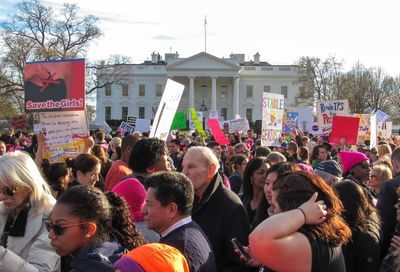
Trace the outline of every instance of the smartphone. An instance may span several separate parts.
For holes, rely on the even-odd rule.
[[[245,261],[252,259],[252,257],[244,250],[243,246],[239,241],[237,238],[232,238],[231,241],[232,243],[234,248],[239,250],[240,254],[247,260]]]

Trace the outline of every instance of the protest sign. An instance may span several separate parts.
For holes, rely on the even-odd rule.
[[[372,114],[370,118],[370,148],[376,147],[377,143],[377,116],[376,114]]]
[[[378,122],[377,125],[377,135],[383,139],[390,139],[392,134],[392,122]]]
[[[212,135],[213,135],[216,142],[222,145],[228,145],[229,143],[229,142],[219,125],[219,121],[216,119],[208,119],[208,124],[210,128]]]
[[[210,110],[209,113],[209,119],[217,119],[218,121],[218,111],[214,110]]]
[[[358,141],[359,143],[363,143],[367,140],[370,140],[370,119],[371,115],[369,114],[353,114],[354,117],[356,117],[360,118],[359,128],[358,135]]]
[[[289,134],[292,130],[297,128],[297,122],[299,114],[298,112],[287,112],[286,115],[286,121],[283,125],[283,133]]]
[[[69,111],[85,110],[85,59],[73,59],[71,60],[32,62],[27,63],[25,69],[25,81],[24,85],[25,97],[25,110],[28,112]]]
[[[24,115],[19,115],[12,118],[12,128],[16,130],[17,129],[26,128],[27,126],[27,120],[26,115],[22,114]]]
[[[192,118],[192,116],[189,111],[189,127],[191,130],[195,130],[197,129],[195,124]],[[203,123],[203,112],[201,111],[196,111],[197,116],[200,122]]]
[[[175,113],[177,109],[185,86],[181,84],[170,79],[168,79],[159,105],[157,109],[156,115],[150,133],[150,137],[156,137],[163,140],[166,140],[168,136]]]
[[[279,94],[267,93],[263,93],[263,98],[262,105],[263,109],[262,114],[262,126],[261,137],[262,145],[266,146],[270,145],[281,136],[282,132],[283,115],[284,105],[284,96]]]
[[[231,120],[227,121],[229,130],[229,133],[244,132],[248,130],[249,128],[249,124],[247,119],[233,119],[235,120]]]
[[[136,125],[136,120],[139,119],[135,116],[127,116],[127,120],[126,122],[127,124],[132,126],[135,127]]]
[[[137,118],[136,121],[135,131],[144,132],[149,132],[150,130],[151,125],[151,121],[152,120],[148,119]]]
[[[130,134],[134,132],[135,130],[135,126],[132,126],[127,123],[123,121],[122,121],[118,129],[118,131],[123,131],[124,133],[127,132]]]
[[[298,115],[297,123],[299,128],[304,132],[308,132],[312,133],[313,127],[313,110],[309,108],[299,108],[301,109],[297,109]]]
[[[322,131],[325,132],[330,130],[332,126],[332,121],[334,116],[348,116],[349,114],[349,105],[348,100],[333,100],[331,101],[317,102],[317,108],[319,127],[322,128]]]
[[[190,114],[195,126],[196,126],[196,130],[199,132],[200,136],[204,139],[207,137],[205,132],[204,132],[202,124],[198,117],[196,112],[195,109],[191,108],[189,108],[189,110]]]
[[[333,116],[332,121],[332,131],[329,139],[330,143],[337,144],[341,144],[341,141],[344,137],[347,145],[356,145],[360,119],[358,117],[340,116]]]
[[[186,123],[185,112],[176,112],[170,129],[173,130],[182,129],[186,129]]]
[[[42,131],[45,135],[46,150],[44,153],[44,157],[48,159],[52,163],[65,161],[66,157],[71,156],[75,156],[79,154],[83,151],[84,141],[83,139],[88,136],[88,128],[85,111],[70,111],[66,112],[43,112],[39,113],[39,125],[35,125],[35,129]]]

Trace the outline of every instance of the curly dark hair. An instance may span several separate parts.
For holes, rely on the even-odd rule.
[[[56,163],[50,164],[50,163],[47,159],[43,159],[42,163],[41,164],[41,169],[47,182],[52,189],[53,190],[57,192],[62,192],[66,189],[62,187],[61,180],[61,179],[69,174],[67,166],[65,163]]]
[[[113,192],[107,192],[106,196],[108,200],[111,205],[112,219],[112,232],[122,246],[126,249],[131,250],[147,243],[146,239],[144,237],[136,228],[136,227],[132,221],[127,202],[124,199]]]
[[[138,141],[133,148],[130,154],[129,162],[129,166],[134,172],[145,173],[147,172],[147,168],[153,166],[157,166],[160,162],[160,158],[168,153],[166,145],[164,141],[156,138],[146,138]]]
[[[323,200],[325,205],[327,206],[327,212],[326,220],[322,223],[318,225],[305,225],[301,228],[307,232],[333,246],[338,246],[347,243],[351,237],[351,230],[341,216],[344,210],[343,205],[331,186],[330,186],[321,178],[315,175],[305,172],[298,171],[286,174],[280,177],[273,185],[273,191],[277,191],[277,201],[282,212],[292,210],[297,208],[310,199],[315,192],[318,192],[318,196],[317,200]]]
[[[67,206],[70,214],[79,218],[82,222],[93,221],[97,227],[95,241],[101,243],[108,241],[114,236],[122,246],[130,250],[131,249],[145,243],[144,238],[140,237],[133,224],[130,218],[129,208],[126,203],[110,193],[106,195],[96,187],[79,185],[70,188],[62,194],[62,195],[58,200],[56,205],[62,204]],[[80,227],[84,228],[87,226],[83,225]]]

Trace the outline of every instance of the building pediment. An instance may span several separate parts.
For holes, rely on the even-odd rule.
[[[182,60],[166,66],[167,71],[194,70],[214,70],[238,72],[241,68],[241,67],[228,61],[219,58],[209,54],[205,52],[202,52]]]

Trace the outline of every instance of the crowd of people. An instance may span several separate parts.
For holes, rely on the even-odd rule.
[[[296,130],[278,140],[271,146],[262,146],[260,137],[250,128],[247,132],[227,134],[230,145],[220,145],[210,134],[205,140],[195,133],[188,135],[181,132],[171,133],[167,141],[149,137],[146,133],[135,132],[131,134],[120,131],[108,135],[101,130],[94,131],[86,138],[82,154],[59,163],[51,163],[45,156],[46,143],[44,134],[29,135],[19,132],[0,136],[0,271],[8,272],[21,271],[106,271],[136,272],[171,271],[211,272],[262,271],[364,271],[400,271],[400,136],[379,140],[376,147],[370,149],[368,140],[353,147],[344,144],[332,146],[328,136],[316,136]]]

